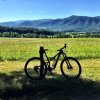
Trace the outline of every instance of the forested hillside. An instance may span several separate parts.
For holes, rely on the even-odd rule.
[[[0,23],[1,26],[5,26],[9,27],[7,26],[14,27],[21,27],[34,28],[43,29],[47,29],[55,31],[60,31],[75,32],[100,32],[100,16],[95,17],[81,16],[76,16],[75,15],[65,18],[53,19],[49,19],[33,20],[23,20],[19,21],[9,22]]]

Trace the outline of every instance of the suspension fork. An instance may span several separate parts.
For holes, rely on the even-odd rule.
[[[66,61],[66,63],[68,67],[68,69],[71,69],[72,67],[68,59]],[[66,58],[67,58],[67,57],[65,53],[63,53],[63,57]]]

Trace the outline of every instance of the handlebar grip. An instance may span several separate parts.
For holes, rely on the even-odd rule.
[[[67,44],[65,44],[64,46],[66,49],[67,45]]]

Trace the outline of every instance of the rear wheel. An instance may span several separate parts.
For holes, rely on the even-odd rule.
[[[41,64],[40,58],[36,57],[32,57],[34,58],[30,58],[25,64],[24,70],[26,75],[28,78],[37,80],[42,79],[45,75],[47,71],[47,67],[45,63],[45,61],[42,69],[41,66],[40,68]]]
[[[70,78],[75,79],[79,77],[81,73],[81,66],[79,62],[77,62],[79,61],[72,57],[68,57],[62,60],[60,68],[62,73],[66,78]]]

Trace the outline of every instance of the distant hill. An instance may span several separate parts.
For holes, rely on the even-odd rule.
[[[81,16],[76,16],[74,15],[66,18],[58,19],[49,19],[33,20],[25,20],[12,22],[8,22],[0,23],[1,26],[5,26],[16,27],[25,27],[32,28],[47,29],[57,31],[64,31],[79,32],[100,32],[100,16],[95,17]]]

